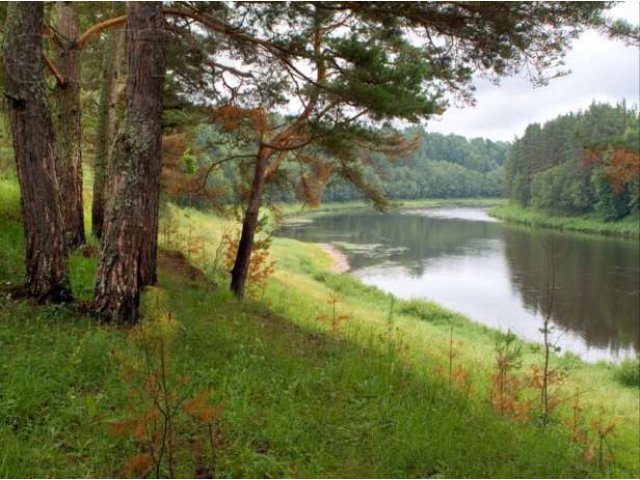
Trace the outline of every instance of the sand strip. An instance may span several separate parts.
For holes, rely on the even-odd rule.
[[[330,271],[334,273],[343,273],[348,272],[350,268],[347,256],[332,245],[324,243],[320,245],[325,252],[331,257],[332,263]]]

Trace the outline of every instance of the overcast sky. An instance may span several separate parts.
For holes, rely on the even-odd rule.
[[[428,122],[426,126],[427,131],[459,134],[468,137],[483,137],[495,140],[512,140],[517,136],[521,136],[529,123],[547,121],[560,114],[587,108],[593,100],[615,103],[626,98],[628,104],[638,104],[640,100],[640,50],[636,47],[625,46],[622,42],[611,40],[590,31],[574,41],[573,48],[567,54],[565,68],[572,70],[569,75],[553,80],[545,87],[533,88],[529,81],[523,78],[513,77],[503,79],[499,87],[481,79],[476,82],[476,105],[472,107],[457,108],[452,106],[445,114]],[[640,4],[636,0],[616,5],[610,12],[610,17],[623,18],[636,25],[640,22]]]

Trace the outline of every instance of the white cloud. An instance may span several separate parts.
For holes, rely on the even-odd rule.
[[[640,104],[640,50],[606,38],[593,32],[587,32],[577,39],[566,57],[566,67],[572,71],[569,75],[551,81],[549,86],[534,88],[527,79],[519,77],[505,78],[498,87],[480,78],[476,82],[476,107],[451,108],[440,117],[429,122],[426,127],[428,131],[459,134],[469,137],[484,137],[496,140],[511,140],[516,136],[521,136],[529,123],[547,121],[561,114],[586,108],[594,101],[614,103],[624,100],[629,104]],[[609,15],[614,18],[624,18],[636,26],[640,20],[640,3],[633,1],[622,3],[613,8]]]

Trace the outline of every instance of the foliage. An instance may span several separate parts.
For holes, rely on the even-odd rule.
[[[375,185],[383,191],[386,197],[393,200],[408,199],[501,196],[503,189],[503,164],[509,150],[509,143],[478,139],[468,140],[461,136],[430,133],[420,129],[407,129],[402,133],[407,139],[417,137],[417,147],[400,158],[394,158],[378,153],[371,156],[362,173],[367,184]],[[300,201],[315,206],[321,199],[323,203],[336,201],[341,202],[366,198],[364,194],[347,181],[333,174],[332,161],[317,155],[302,153],[298,155],[304,164],[302,176],[297,166],[282,165],[280,172],[269,181],[265,195],[267,203]],[[220,158],[230,157],[247,153],[241,146],[233,145],[232,136],[223,133],[213,125],[199,125],[194,131],[195,147],[192,151],[197,167],[189,188],[199,187],[203,173]],[[208,197],[220,203],[238,202],[240,194],[249,182],[246,162],[239,159],[235,162],[223,163],[209,174],[206,181]],[[172,194],[180,188],[184,191],[186,183],[178,178],[175,160],[165,160],[164,175],[168,193],[182,204],[187,204],[185,193]],[[179,158],[180,153],[170,154],[174,136],[165,137],[163,145],[166,149],[165,158]],[[194,205],[206,205],[197,194],[193,198]]]
[[[180,326],[168,309],[167,295],[162,289],[149,287],[145,293],[142,308],[143,322],[131,332],[131,341],[142,353],[141,357],[135,358],[135,348],[115,356],[123,366],[123,381],[132,388],[127,409],[127,416],[111,423],[110,432],[118,438],[132,438],[139,452],[126,460],[122,468],[124,476],[130,478],[145,477],[152,471],[157,478],[164,476],[175,478],[178,462],[186,461],[180,457],[181,450],[195,453],[193,475],[213,476],[215,472],[216,444],[216,422],[221,410],[219,406],[210,405],[208,391],[194,395],[187,378],[175,375],[171,367],[171,350]],[[184,425],[189,418],[206,432],[205,443]],[[210,449],[210,455],[203,455],[204,444]]]
[[[587,212],[592,208],[589,189],[584,187],[585,179],[584,173],[568,162],[563,164],[550,168],[536,175],[531,182],[531,199],[534,207],[545,211],[563,213],[569,212],[574,214]]]
[[[249,264],[248,285],[249,292],[254,296],[258,297],[263,294],[268,280],[275,270],[275,261],[270,259],[270,248],[272,240],[272,234],[268,233],[259,236],[254,242]],[[236,231],[233,233],[228,231],[223,234],[221,246],[224,250],[225,265],[227,270],[231,269],[236,259],[240,233]],[[261,229],[260,227],[256,233],[259,234],[264,227],[264,221]]]
[[[509,144],[477,138],[470,140],[460,136],[429,133],[421,129],[406,129],[404,136],[416,136],[418,140],[417,147],[405,157],[394,159],[378,155],[369,169],[369,175],[373,178],[378,177],[377,181],[384,190],[386,196],[391,199],[442,198],[498,196],[502,195],[503,171],[502,167],[509,150]],[[360,198],[357,191],[351,190],[347,184],[336,179],[327,188],[323,193],[323,201],[342,201]]]
[[[615,370],[615,377],[621,384],[633,387],[640,388],[640,358],[628,359],[623,361]]]
[[[587,111],[563,115],[542,125],[532,124],[526,130],[524,136],[516,141],[505,165],[505,182],[507,195],[522,206],[533,206],[547,213],[558,215],[582,215],[595,211],[604,221],[613,221],[622,219],[637,211],[640,156],[640,115],[637,110],[627,108],[624,103],[616,106],[593,103]]]
[[[517,343],[515,334],[508,332],[504,334],[499,334],[495,349],[495,372],[491,377],[490,400],[492,406],[504,416],[511,417],[521,421],[527,420],[531,402],[520,398],[524,385],[523,379],[518,375],[517,371],[522,365],[522,348]]]

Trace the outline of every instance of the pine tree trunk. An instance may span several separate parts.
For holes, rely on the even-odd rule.
[[[43,4],[36,2],[19,2],[7,4],[7,19],[4,38],[5,94],[7,98],[16,164],[21,193],[21,206],[26,248],[26,267],[25,294],[39,302],[66,302],[72,300],[69,279],[63,222],[60,206],[52,122],[46,99],[46,90],[42,69],[42,46]]]
[[[81,142],[80,75],[80,51],[72,46],[72,42],[78,34],[78,16],[72,2],[56,2],[56,29],[60,39],[56,65],[65,83],[57,85],[55,94],[57,115],[55,126],[55,147],[58,161],[56,167],[60,190],[60,205],[64,226],[66,243],[69,248],[75,248],[85,244],[82,177]]]
[[[151,237],[157,234],[157,207],[159,195],[159,177],[161,161],[161,119],[165,61],[163,49],[161,2],[128,2],[127,7],[127,45],[129,64],[129,73],[126,90],[126,107],[123,121],[114,143],[107,185],[105,215],[99,265],[95,290],[93,309],[96,316],[102,321],[121,323],[136,323],[138,319],[139,296],[147,275]]]
[[[263,149],[257,157],[255,166],[254,175],[247,207],[245,211],[240,239],[235,261],[231,273],[232,276],[230,288],[237,298],[242,299],[244,296],[246,283],[249,272],[250,264],[250,259],[252,251],[259,218],[259,213],[265,182],[267,158],[269,154]]]
[[[117,106],[122,98],[124,90],[123,86],[126,76],[125,42],[126,42],[125,30],[118,30],[114,32],[108,32],[103,61],[102,75],[103,81],[101,92],[96,133],[97,140],[94,161],[94,175],[92,209],[92,232],[96,238],[101,238],[104,218],[105,199],[104,194],[108,173],[110,147],[117,132],[119,119]]]

